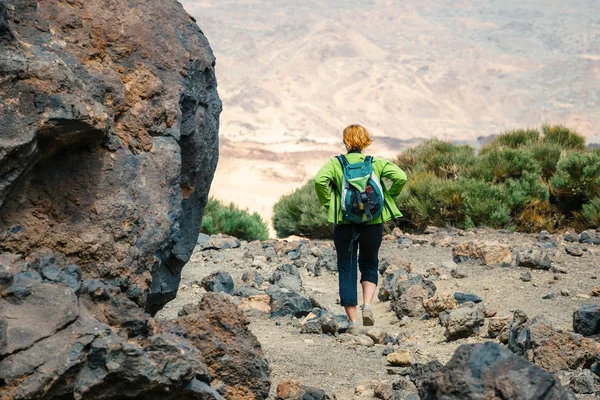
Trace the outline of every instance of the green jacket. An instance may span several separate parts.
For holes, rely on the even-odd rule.
[[[343,171],[339,161],[334,157],[329,160],[319,171],[315,177],[315,187],[319,200],[323,206],[328,207],[328,221],[332,223],[349,223],[343,219],[341,207],[341,193],[334,188],[341,188],[343,175]],[[372,224],[386,222],[402,215],[395,204],[393,198],[399,195],[407,180],[406,174],[403,170],[393,163],[384,159],[373,157],[373,170],[380,180],[384,193],[384,197],[386,205],[381,216],[367,223]],[[365,159],[365,155],[361,153],[349,153],[345,155],[349,163],[355,163]],[[392,183],[389,189],[386,189],[385,184],[382,178],[390,179]]]

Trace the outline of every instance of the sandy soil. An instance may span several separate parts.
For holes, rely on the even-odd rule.
[[[346,334],[331,336],[299,333],[300,321],[289,317],[276,319],[249,316],[250,328],[260,341],[272,368],[272,394],[280,381],[286,379],[302,379],[306,384],[324,389],[327,393],[336,395],[337,399],[373,398],[372,384],[383,381],[393,381],[396,377],[387,373],[390,368],[382,354],[383,344],[370,347],[348,343]],[[459,269],[468,276],[464,279],[435,280],[438,293],[472,292],[482,297],[487,308],[496,309],[498,316],[511,316],[511,310],[518,309],[525,311],[530,317],[543,315],[557,327],[572,330],[572,312],[583,304],[598,304],[598,297],[589,297],[593,287],[600,285],[600,246],[589,246],[583,257],[573,257],[565,253],[561,242],[551,258],[555,266],[565,269],[568,273],[562,274],[516,267],[491,267],[470,263],[459,264]],[[411,350],[418,361],[425,362],[435,358],[443,363],[447,362],[459,344],[489,340],[482,335],[449,343],[445,341],[442,328],[436,319],[428,320],[413,319],[403,327],[390,309],[389,302],[376,302],[374,307],[377,320],[376,327],[394,335],[403,332],[406,336],[402,346]],[[251,269],[248,260],[242,257],[246,251],[244,243],[241,248],[221,251],[196,251],[183,271],[179,296],[161,311],[159,317],[171,319],[184,304],[198,300],[205,291],[194,284],[210,273],[219,270],[227,270],[239,283],[243,271]],[[427,245],[416,245],[403,249],[393,241],[383,241],[380,258],[403,260],[411,263],[413,272],[423,273],[429,268],[452,260],[451,248]],[[337,276],[325,272],[321,277],[312,277],[302,270],[304,289],[311,292],[333,313],[342,313],[343,309],[337,304]],[[464,237],[455,237],[456,242],[474,239],[496,241],[509,244],[514,249],[521,247],[535,247],[537,242],[535,235],[490,231],[470,232]],[[530,271],[533,279],[529,282],[520,281],[520,274],[526,271]],[[276,259],[268,266],[273,269],[286,259]],[[354,391],[360,384],[367,389],[359,394]],[[550,291],[555,292],[552,299],[541,299]],[[431,234],[415,237],[432,240]],[[560,291],[569,291],[569,296],[562,296]]]

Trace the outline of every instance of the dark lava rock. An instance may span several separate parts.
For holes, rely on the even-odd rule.
[[[108,4],[102,0],[81,2],[10,0],[10,8],[0,1],[0,91],[2,98],[0,149],[0,233],[3,251],[28,257],[41,249],[68,254],[69,261],[80,266],[83,278],[116,279],[137,304],[153,314],[176,295],[182,267],[189,259],[196,244],[202,216],[218,157],[218,131],[221,108],[214,71],[215,59],[206,38],[180,3],[171,0]]]
[[[309,298],[299,293],[273,285],[266,291],[269,296],[271,296],[271,317],[279,317],[288,315],[292,315],[299,318],[305,316],[312,311],[313,306]]]
[[[581,243],[585,243],[597,245],[600,245],[600,231],[588,230],[581,233],[580,241]]]
[[[503,346],[492,342],[482,344],[462,345],[457,349],[453,357],[445,366],[434,372],[419,386],[419,397],[424,400],[446,399],[470,399],[489,398],[543,400],[562,400],[569,399],[569,393],[554,376],[524,359],[513,354]]]
[[[207,276],[202,279],[201,285],[206,291],[211,292],[223,292],[229,294],[233,294],[234,288],[234,282],[232,276],[227,272],[220,271],[211,274]]]
[[[202,242],[201,247],[202,250],[223,250],[237,248],[241,247],[241,242],[237,238],[222,234],[218,234],[210,237],[210,238]]]
[[[597,351],[594,341],[577,334],[556,329],[541,318],[537,317],[529,321],[524,314],[515,313],[509,334],[508,346],[510,350],[519,355],[526,355],[535,364],[552,373],[580,368],[588,368],[594,363]]]
[[[594,335],[600,333],[600,306],[591,306],[585,306],[578,309],[573,313],[573,328],[575,332],[581,334],[585,336],[589,336]]]
[[[467,302],[471,302],[476,304],[482,302],[483,300],[482,298],[477,295],[473,293],[457,292],[454,293],[454,298],[457,300],[458,304],[462,304]]]
[[[564,238],[565,241],[573,243],[575,242],[579,242],[580,240],[580,235],[579,235],[575,233],[568,233]]]

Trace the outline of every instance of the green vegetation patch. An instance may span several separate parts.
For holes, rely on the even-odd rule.
[[[249,241],[258,240],[268,240],[268,226],[256,212],[250,214],[249,210],[242,210],[232,203],[227,205],[211,196],[205,208],[201,228],[201,232],[211,235],[221,233],[236,237],[240,239]]]

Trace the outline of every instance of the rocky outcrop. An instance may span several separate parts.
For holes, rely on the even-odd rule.
[[[0,250],[28,257],[42,248],[65,254],[73,264],[78,264],[84,277],[98,276],[117,285],[138,304],[154,313],[175,296],[182,266],[187,262],[196,243],[198,229],[218,157],[218,129],[221,104],[216,89],[213,55],[205,36],[177,1],[53,1],[11,0],[0,2],[0,127]]]
[[[492,342],[480,344],[460,346],[450,361],[442,368],[430,374],[419,388],[420,399],[429,400],[447,398],[457,399],[494,398],[502,399],[561,400],[570,398],[569,393],[554,376],[524,359],[513,354],[507,349],[502,346]]]
[[[216,399],[234,394],[231,398],[250,399],[266,398],[269,391],[269,368],[256,338],[248,331],[245,317],[225,295],[208,293],[199,305],[186,307],[182,316],[170,322],[158,323],[123,293],[99,280],[80,281],[76,272],[78,268],[61,255],[43,254],[28,262],[16,255],[3,254],[0,258],[0,383],[0,399],[46,399],[69,398],[102,399],[130,398],[135,399]]]
[[[150,316],[176,295],[182,269],[196,245],[200,223],[218,157],[218,130],[221,107],[214,72],[215,60],[206,38],[178,1],[144,0],[44,1],[0,0],[0,399],[174,399],[267,398],[270,386],[269,368],[256,338],[248,331],[245,317],[225,295],[208,293],[199,305],[187,307],[180,317],[168,322],[157,322]]]

